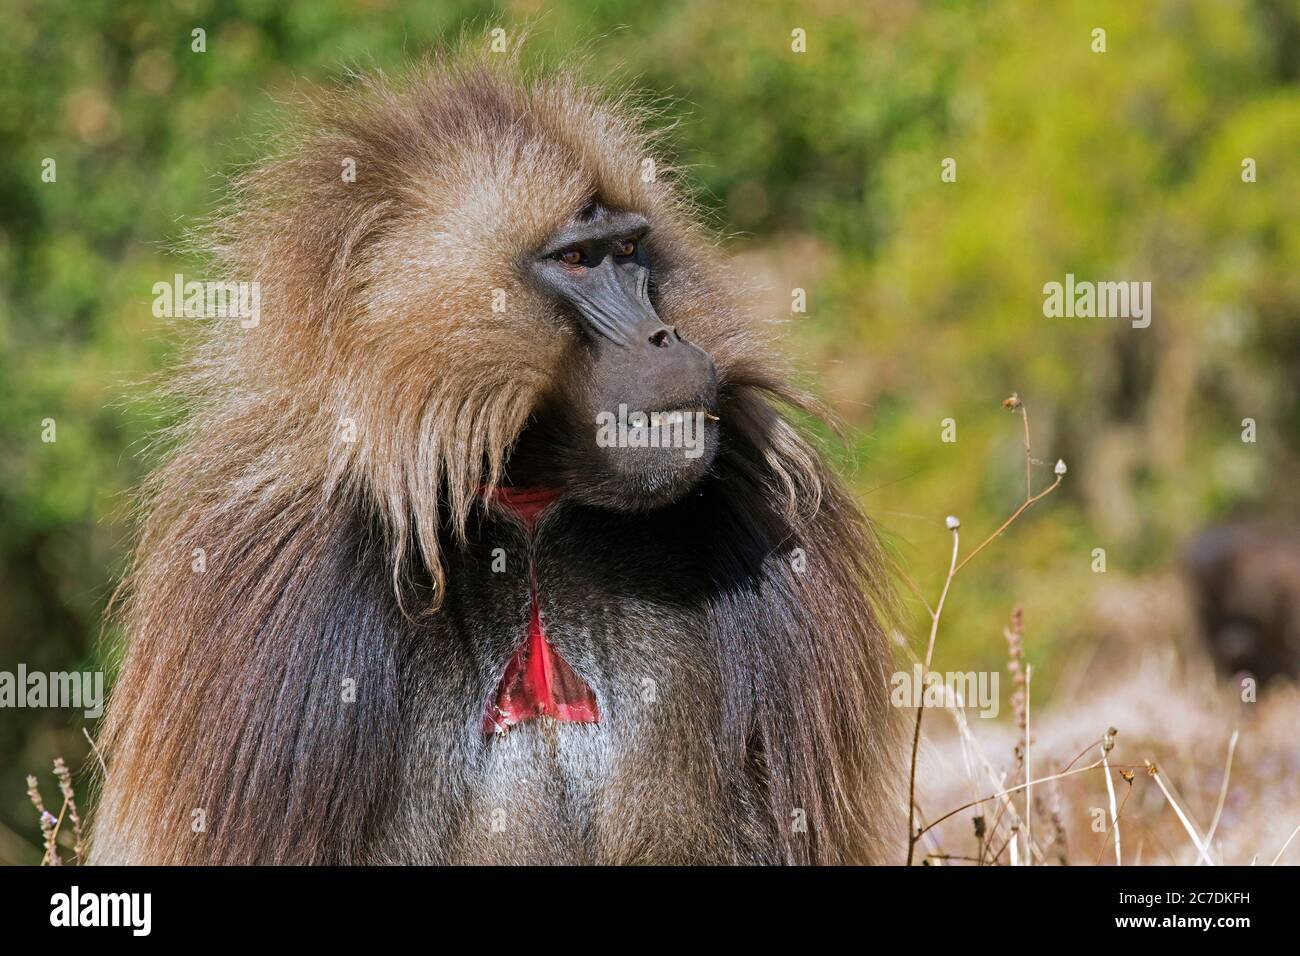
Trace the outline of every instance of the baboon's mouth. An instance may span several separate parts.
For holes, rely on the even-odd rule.
[[[650,412],[649,417],[649,424],[653,426],[679,424],[689,416],[702,415],[711,421],[719,421],[719,418],[704,407],[685,407],[667,410]]]

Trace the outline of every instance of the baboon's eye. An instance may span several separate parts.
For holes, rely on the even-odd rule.
[[[586,259],[585,255],[581,249],[577,248],[567,248],[558,253],[557,258],[566,265],[571,266],[576,266],[584,264]]]
[[[619,239],[614,242],[612,247],[614,255],[620,257],[627,257],[633,255],[636,251],[637,247],[637,243],[635,239]]]

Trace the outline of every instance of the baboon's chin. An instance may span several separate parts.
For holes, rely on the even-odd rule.
[[[717,393],[713,393],[664,412],[631,412],[626,402],[617,403],[616,410],[605,410],[605,402],[577,407],[565,401],[549,401],[538,406],[511,451],[501,483],[518,488],[544,488],[578,504],[625,512],[644,512],[666,507],[688,495],[709,474],[720,448],[721,435]]]
[[[580,503],[612,510],[639,512],[654,510],[670,505],[690,493],[708,473],[717,453],[718,437],[716,426],[712,421],[704,420],[698,431],[689,436],[688,443],[673,446],[631,445],[620,447],[596,447],[588,459],[588,467],[570,474],[565,495]]]

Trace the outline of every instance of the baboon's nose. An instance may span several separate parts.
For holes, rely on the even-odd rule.
[[[643,324],[638,339],[644,344],[624,354],[631,364],[628,386],[636,385],[654,409],[674,407],[676,402],[699,398],[711,405],[716,391],[716,373],[712,359],[706,352],[681,335],[675,327],[665,325],[656,318]]]

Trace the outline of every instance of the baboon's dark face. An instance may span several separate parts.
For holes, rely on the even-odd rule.
[[[717,452],[718,382],[712,357],[685,338],[656,305],[656,278],[651,221],[636,212],[614,211],[595,204],[557,230],[531,258],[526,271],[577,330],[569,372],[534,418],[538,425],[522,453],[540,460],[549,454],[556,465],[545,478],[563,485],[566,493],[588,503],[625,510],[643,510],[662,506],[684,495],[708,470]]]

